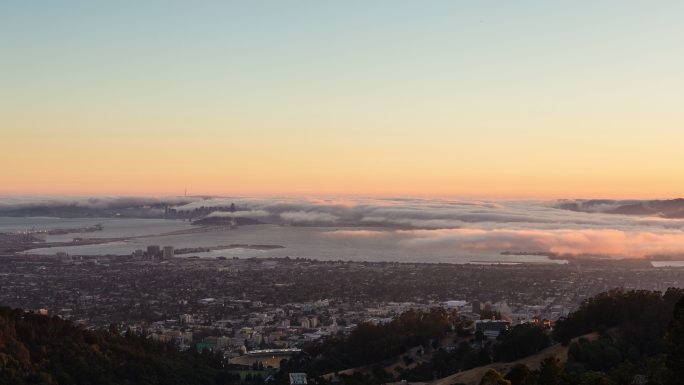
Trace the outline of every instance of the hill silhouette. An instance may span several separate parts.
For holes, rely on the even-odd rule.
[[[221,360],[207,353],[180,352],[169,345],[154,343],[130,333],[122,336],[106,330],[96,331],[85,330],[68,321],[55,317],[42,316],[16,309],[0,307],[0,385],[45,384],[101,384],[114,385],[151,384],[206,385],[226,383],[230,375],[221,368]]]

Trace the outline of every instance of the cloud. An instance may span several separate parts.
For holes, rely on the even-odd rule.
[[[207,217],[231,217],[254,218],[267,218],[271,216],[270,212],[263,210],[245,210],[241,211],[230,212],[224,211],[215,211],[210,213]]]
[[[684,218],[684,199],[656,200],[603,200],[596,199],[592,200],[562,200],[557,203],[556,207],[567,210],[590,213],[601,213],[626,215],[649,216],[668,218]]]
[[[342,227],[334,231],[323,230],[319,232],[325,241],[334,242],[349,239],[350,246],[367,245],[401,248],[417,254],[428,252],[443,255],[454,255],[460,253],[499,253],[505,251],[538,251],[577,255],[592,254],[634,258],[658,254],[684,254],[684,219],[675,217],[684,204],[682,200],[661,201],[570,200],[556,201],[490,201],[435,198],[391,197],[387,198],[339,197],[294,198],[290,197],[255,198],[251,197],[173,197],[167,198],[129,197],[69,198],[59,197],[0,197],[0,211],[26,207],[71,205],[93,208],[120,208],[167,203],[180,210],[193,210],[200,207],[228,207],[234,203],[238,212],[215,211],[209,216],[233,216],[257,218],[266,223]],[[647,213],[666,213],[659,216]]]
[[[45,208],[74,207],[92,209],[120,209],[162,204],[176,205],[181,204],[186,204],[197,198],[185,197],[70,197],[48,196],[34,196],[28,197],[6,196],[0,198],[0,211],[11,211],[30,208]]]
[[[668,255],[684,255],[684,233],[680,231],[655,232],[651,231],[625,231],[613,229],[556,229],[552,230],[536,229],[471,229],[405,230],[342,230],[326,232],[326,236],[343,237],[360,242],[367,242],[369,238],[377,242],[398,244],[401,248],[410,249],[419,254],[426,252],[433,254],[456,254],[465,252],[469,254],[485,253],[496,254],[507,251],[514,252],[546,252],[561,255],[583,256],[590,255],[607,257],[634,258]]]
[[[333,231],[328,231],[322,234],[328,236],[340,237],[338,236],[347,237],[374,237],[385,236],[389,233],[384,231],[370,230],[335,230]]]
[[[602,219],[584,214],[560,209],[533,202],[494,202],[439,199],[395,198],[343,198],[314,198],[310,199],[292,198],[276,198],[264,199],[232,197],[234,198],[211,198],[176,207],[180,210],[193,210],[199,207],[226,207],[234,203],[238,210],[263,210],[271,213],[271,219],[316,223],[324,222],[347,226],[364,226],[426,229],[455,228],[477,226],[496,227],[503,223],[511,224],[521,227],[556,226],[560,221],[570,225],[601,226]],[[303,216],[300,212],[310,213]]]
[[[322,224],[331,224],[337,222],[340,218],[330,213],[322,212],[292,211],[288,211],[280,214],[280,217],[287,222],[302,224],[315,224],[313,223]]]

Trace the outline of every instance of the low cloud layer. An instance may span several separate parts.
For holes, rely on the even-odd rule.
[[[347,239],[352,245],[385,244],[414,251],[442,254],[455,253],[485,253],[490,254],[535,252],[582,256],[588,255],[621,258],[637,258],[668,255],[684,255],[684,220],[660,215],[630,215],[620,214],[626,207],[671,208],[673,213],[681,201],[583,201],[469,201],[449,199],[349,199],[288,199],[218,199],[201,203],[224,206],[234,201],[239,207],[268,212],[271,220],[303,225],[329,226],[338,228],[323,232],[325,239]]]
[[[616,256],[629,258],[662,255],[676,255],[684,253],[684,232],[651,232],[647,231],[629,232],[612,229],[586,229],[530,230],[497,229],[493,230],[471,229],[450,229],[448,230],[420,230],[404,232],[408,237],[402,241],[405,245],[416,248],[441,248],[450,247],[468,250],[481,250],[494,252],[500,250],[519,252],[541,251],[564,255],[583,255]]]
[[[264,210],[243,210],[237,211],[232,212],[228,211],[214,211],[207,215],[209,217],[220,217],[243,218],[250,218],[254,219],[263,218],[267,218],[271,216],[271,214]]]
[[[315,224],[319,223],[326,224],[336,223],[339,219],[336,215],[329,213],[325,212],[313,211],[288,211],[280,214],[280,216],[284,221],[294,223],[311,224]]]
[[[261,198],[227,197],[205,198],[200,197],[164,198],[47,198],[0,198],[0,211],[44,205],[74,205],[78,207],[115,208],[137,205],[169,204],[178,210],[192,211],[198,208],[218,208],[208,216],[234,216],[258,219],[263,222],[281,225],[320,227],[318,234],[324,242],[347,242],[352,247],[362,248],[366,245],[396,247],[418,254],[423,252],[442,255],[480,254],[498,255],[503,252],[539,252],[566,255],[598,255],[619,258],[639,258],[657,255],[684,255],[684,219],[677,217],[678,210],[684,204],[682,200],[658,201],[619,201],[605,200],[583,201],[476,201],[452,199],[386,198]],[[217,211],[230,206],[235,203],[236,212]]]
[[[665,218],[684,218],[684,199],[658,200],[603,200],[595,199],[593,200],[563,200],[558,202],[556,206],[563,209],[582,212],[593,213],[600,213],[626,215],[649,216]]]
[[[562,256],[594,256],[624,258],[636,258],[666,256],[684,256],[684,232],[629,232],[612,229],[558,229],[554,230],[508,229],[441,229],[439,230],[397,230],[387,231],[365,230],[340,230],[327,232],[326,237],[345,238],[351,242],[360,243],[371,242],[375,243],[398,244],[403,248],[410,249],[417,253],[426,252],[433,254],[443,254],[451,250],[456,254],[464,252],[470,255],[477,254],[499,254],[503,252],[522,253],[550,253]]]
[[[10,211],[33,208],[47,208],[74,207],[90,209],[121,209],[135,207],[166,204],[171,205],[187,204],[194,200],[199,200],[199,198],[183,197],[166,197],[162,198],[152,197],[77,197],[33,196],[29,197],[21,196],[0,196],[0,213]]]

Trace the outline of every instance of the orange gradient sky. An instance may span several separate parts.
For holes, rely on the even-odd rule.
[[[0,194],[114,194],[181,195],[186,187],[190,194],[308,194],[449,195],[495,197],[672,197],[684,195],[684,109],[681,104],[684,81],[684,27],[678,17],[684,9],[681,2],[575,2],[571,4],[431,2],[427,4],[397,1],[343,4],[303,2],[286,6],[278,2],[241,3],[121,2],[107,4],[11,4],[0,15],[3,84],[0,90]]]

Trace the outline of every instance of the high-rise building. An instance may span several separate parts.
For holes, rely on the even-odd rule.
[[[484,305],[483,310],[484,312],[488,312],[487,313],[492,311],[492,304],[490,302],[486,302]]]
[[[172,246],[164,246],[163,249],[163,259],[170,259],[174,257],[174,247]]]
[[[161,255],[160,250],[160,246],[158,245],[151,245],[147,247],[147,258],[151,259],[155,259],[159,257]]]
[[[473,300],[472,303],[472,312],[475,313],[481,313],[481,304],[479,300]]]

